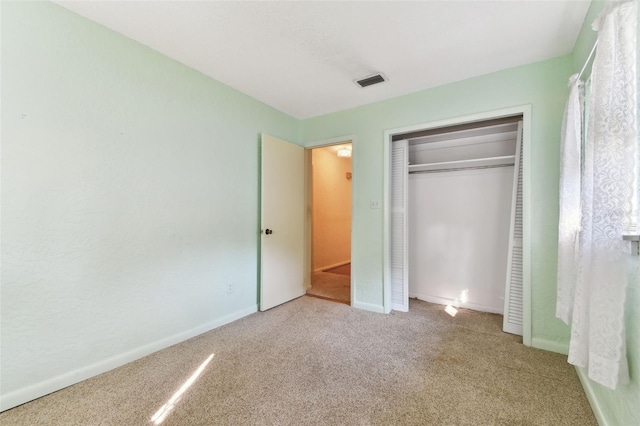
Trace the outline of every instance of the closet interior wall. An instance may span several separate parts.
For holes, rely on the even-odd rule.
[[[503,313],[509,256],[514,187],[514,168],[518,127],[517,122],[444,132],[408,140],[408,256],[409,296],[435,303],[456,305],[486,312]]]

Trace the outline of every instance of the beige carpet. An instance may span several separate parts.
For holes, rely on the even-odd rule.
[[[258,313],[79,384],[0,414],[0,425],[146,425],[157,410],[161,408],[212,352],[216,354],[202,374],[182,396],[165,418],[163,425],[529,425],[596,425],[595,420],[573,368],[567,364],[565,356],[525,347],[519,343],[520,338],[500,332],[501,316],[463,310],[454,319],[443,313],[442,306],[411,300],[409,313],[376,314],[310,297],[303,297],[264,313]]]
[[[350,302],[350,275],[336,274],[328,272],[318,272],[312,274],[311,281],[311,287],[307,292],[308,295],[317,296],[343,302],[348,303]]]
[[[351,274],[351,265],[352,264],[348,263],[347,264],[328,269],[322,271],[329,273],[345,275],[350,276]]]

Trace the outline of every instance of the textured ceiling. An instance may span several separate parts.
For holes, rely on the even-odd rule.
[[[60,5],[118,32],[294,117],[302,119],[337,111],[496,71],[564,55],[571,52],[589,6],[589,1],[572,0],[540,1],[483,1],[367,2],[308,2],[104,1],[84,1],[79,2],[57,1]],[[390,81],[362,89],[352,81],[377,71],[384,73]]]

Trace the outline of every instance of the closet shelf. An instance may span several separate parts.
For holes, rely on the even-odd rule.
[[[623,234],[623,236],[622,237],[624,241],[630,241],[631,243],[631,254],[636,256],[640,256],[640,235],[636,234]]]
[[[491,167],[511,165],[515,165],[515,155],[508,155],[510,156],[505,156],[481,158],[433,163],[415,164],[409,164],[408,169],[409,173],[414,172],[448,170],[485,167]]]

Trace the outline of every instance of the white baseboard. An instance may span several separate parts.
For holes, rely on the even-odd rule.
[[[379,313],[384,313],[384,307],[381,305],[372,304],[363,302],[354,301],[352,304],[352,307],[368,311]]]
[[[607,420],[604,413],[605,412],[602,408],[596,396],[595,392],[593,388],[593,382],[589,379],[585,370],[579,367],[575,367],[575,369],[579,378],[586,395],[599,426],[604,426],[613,425],[614,423]]]
[[[497,308],[493,307],[469,302],[465,302],[454,306],[473,310],[483,312],[494,313],[503,315],[503,308]],[[411,298],[415,298],[432,303],[443,305],[453,305],[455,301],[451,299],[440,297],[414,293],[410,293],[409,296]]]
[[[321,272],[325,270],[334,268],[346,265],[351,263],[351,260],[346,260],[348,261],[344,261],[329,265],[324,266],[319,268],[314,269],[314,272]]]
[[[64,374],[8,393],[0,396],[0,411],[6,410],[59,390],[141,358],[152,353],[176,344],[254,313],[258,310],[257,305],[230,314],[218,319],[183,332],[148,344],[126,352]]]
[[[567,355],[569,348],[568,343],[563,343],[559,342],[551,341],[544,339],[533,337],[531,346],[535,348],[549,351],[562,354]]]

